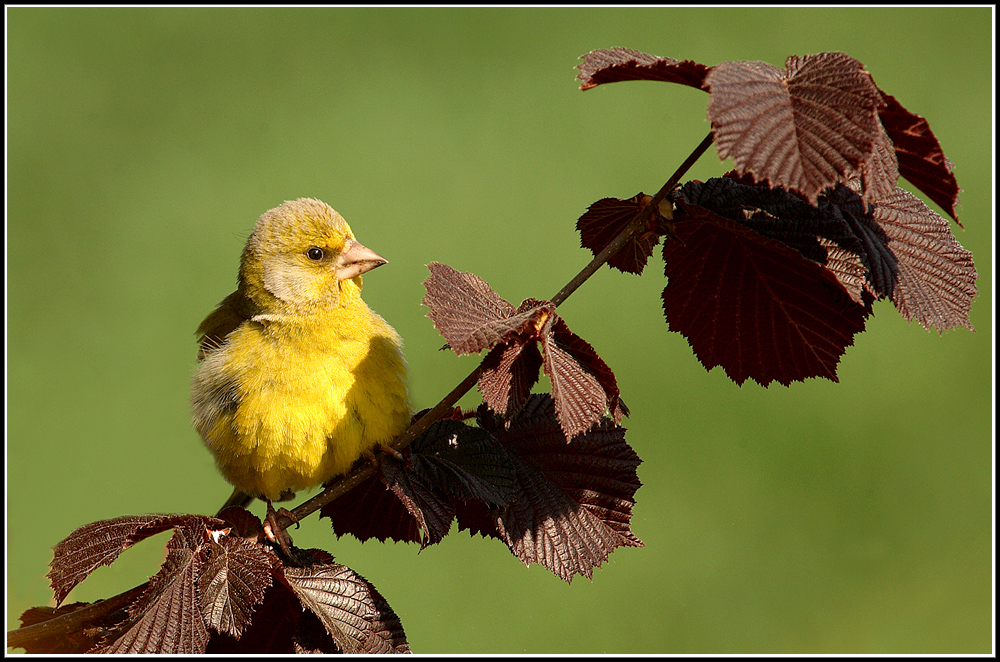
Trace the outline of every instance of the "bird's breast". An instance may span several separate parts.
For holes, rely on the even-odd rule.
[[[231,482],[249,492],[272,497],[287,489],[295,491],[319,484],[347,470],[361,454],[379,444],[389,443],[410,421],[406,389],[406,368],[397,334],[371,312],[363,322],[317,324],[247,323],[229,335],[222,347],[205,357],[195,381],[195,422],[207,445],[214,451],[220,468]]]

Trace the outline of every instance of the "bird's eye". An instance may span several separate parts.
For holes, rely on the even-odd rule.
[[[312,247],[305,253],[310,260],[317,261],[321,260],[324,256],[324,251],[317,247]]]

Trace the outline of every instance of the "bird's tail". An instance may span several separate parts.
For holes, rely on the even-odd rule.
[[[246,507],[253,501],[254,497],[247,494],[238,488],[235,488],[232,494],[219,510],[220,513],[227,508],[233,506]]]

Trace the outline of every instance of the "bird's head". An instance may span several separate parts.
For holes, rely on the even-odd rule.
[[[321,307],[344,305],[360,295],[362,281],[361,274],[386,263],[384,259],[358,242],[344,219],[328,205],[315,199],[301,198],[283,204],[266,212],[259,218],[243,252],[240,269],[240,288],[263,311],[295,310],[300,311]]]

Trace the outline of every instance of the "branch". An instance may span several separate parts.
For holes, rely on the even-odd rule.
[[[86,623],[95,621],[129,605],[147,590],[150,582],[147,582],[110,598],[93,603],[71,612],[57,616],[45,621],[7,632],[7,648],[25,648],[27,644],[53,637],[62,636],[78,631]]]

